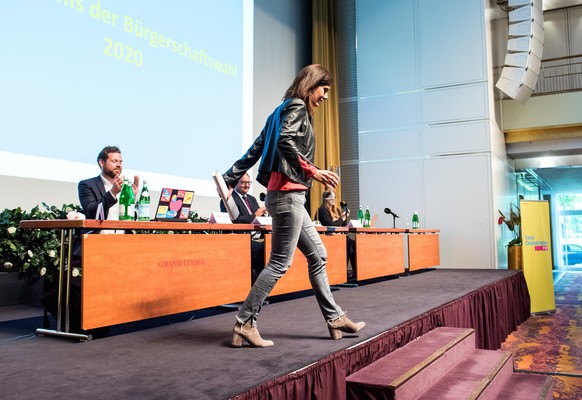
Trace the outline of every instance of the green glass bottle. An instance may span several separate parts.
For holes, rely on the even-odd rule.
[[[124,183],[121,190],[119,198],[119,220],[134,220],[134,205],[135,199],[133,191],[128,179],[124,177]]]
[[[412,228],[415,229],[419,229],[420,227],[420,225],[418,213],[416,210],[413,214],[412,219]]]
[[[370,227],[371,223],[371,218],[370,213],[369,206],[367,206],[366,209],[365,213],[363,226],[366,227]]]
[[[358,215],[358,219],[361,225],[363,226],[364,220],[364,216],[361,204],[359,207]]]
[[[137,215],[139,221],[150,221],[150,196],[149,191],[147,185],[147,180],[144,180],[142,188],[137,205]]]

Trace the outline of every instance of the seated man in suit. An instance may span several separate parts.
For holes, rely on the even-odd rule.
[[[85,215],[87,219],[98,219],[97,210],[102,204],[103,219],[118,219],[119,214],[118,199],[123,183],[121,176],[123,162],[120,149],[115,146],[107,146],[102,149],[97,158],[97,162],[101,170],[100,176],[80,181],[78,187],[79,199]],[[89,334],[96,338],[105,336],[109,330],[107,326],[86,331],[81,330],[81,282],[79,277],[74,277],[71,282],[70,303],[70,332]],[[56,319],[58,291],[53,290],[45,295],[41,301]],[[80,235],[91,232],[83,231],[75,237],[72,265],[81,265],[81,258],[82,252],[81,248],[82,242]],[[134,195],[138,193],[139,177],[135,176],[133,182]],[[98,233],[126,233],[122,230],[102,230]],[[45,318],[45,327],[48,322]]]
[[[79,199],[85,215],[89,219],[97,219],[101,217],[97,215],[98,206],[101,204],[103,209],[103,218],[110,220],[117,220],[119,215],[119,210],[117,206],[119,194],[123,185],[123,180],[121,175],[123,161],[120,149],[115,146],[107,146],[102,149],[97,158],[97,162],[101,170],[100,175],[79,182],[78,189]],[[139,184],[139,176],[134,176],[132,188],[137,199]],[[104,230],[100,233],[122,233],[124,232],[106,231]]]
[[[263,207],[260,208],[256,198],[248,193],[252,182],[249,175],[245,173],[238,182],[232,193],[232,197],[239,211],[239,216],[232,223],[251,223],[257,217],[265,215],[266,209]],[[226,207],[221,200],[220,209],[222,212],[226,212]]]
[[[239,216],[232,223],[251,223],[257,217],[265,215],[266,211],[265,207],[260,207],[256,198],[248,193],[252,182],[249,175],[245,174],[240,179],[232,192],[232,196],[239,211]],[[264,243],[260,236],[260,232],[253,233],[251,244],[251,261],[252,283],[253,283],[264,267]],[[220,210],[226,213],[226,208],[221,199],[220,206]]]
[[[80,181],[78,185],[79,200],[87,219],[98,219],[102,217],[96,214],[100,205],[102,205],[103,215],[102,219],[117,220],[119,216],[118,198],[123,184],[122,172],[123,168],[123,161],[120,148],[114,146],[106,146],[100,152],[97,157],[97,162],[101,171],[99,175],[95,177]],[[91,330],[89,333],[96,337],[101,337],[106,335],[110,329],[106,327]],[[132,187],[135,196],[137,196],[139,185],[139,176],[134,176]],[[100,230],[99,233],[104,234],[109,234],[116,233],[120,234],[127,233],[123,230]],[[75,246],[75,256],[81,257],[80,245],[82,240],[77,240],[78,245]],[[71,314],[71,322],[80,320],[80,316]],[[73,326],[78,324],[76,323],[70,325]],[[80,292],[80,282],[78,289]]]

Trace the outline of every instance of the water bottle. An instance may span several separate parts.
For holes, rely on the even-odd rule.
[[[134,202],[135,200],[133,190],[127,178],[124,178],[124,182],[120,193],[119,200],[119,220],[134,220]]]
[[[416,210],[413,214],[412,219],[412,228],[415,229],[419,229],[420,227],[420,225],[418,213]]]
[[[147,180],[144,180],[142,188],[137,205],[137,213],[139,221],[150,221],[150,196],[149,191],[147,185]]]
[[[363,226],[364,222],[364,216],[361,204],[359,207],[358,215],[358,219],[361,225]]]
[[[366,209],[365,213],[363,226],[366,227],[370,227],[371,223],[371,218],[370,213],[369,206],[367,206]]]

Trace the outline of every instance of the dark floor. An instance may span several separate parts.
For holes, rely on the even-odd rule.
[[[302,368],[327,356],[372,338],[436,307],[459,298],[503,277],[509,271],[491,270],[437,270],[333,291],[336,302],[347,309],[351,319],[367,321],[367,327],[358,335],[347,335],[340,341],[330,341],[325,324],[312,295],[274,299],[261,311],[260,330],[263,337],[275,341],[275,347],[266,349],[229,348],[230,334],[234,320],[234,309],[216,309],[197,311],[112,327],[108,337],[87,342],[51,337],[35,336],[35,329],[42,325],[42,309],[36,305],[1,307],[0,312],[0,358],[3,364],[0,379],[4,399],[42,398],[46,400],[73,397],[80,399],[110,398],[177,399],[220,399],[227,398],[263,382]]]

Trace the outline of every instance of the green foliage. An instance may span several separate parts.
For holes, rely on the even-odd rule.
[[[208,222],[208,218],[200,217],[197,211],[190,211],[188,217],[188,222]]]
[[[20,220],[44,220],[67,219],[67,214],[72,211],[81,212],[81,206],[70,204],[63,204],[61,208],[50,206],[43,202],[41,207],[34,207],[29,213],[20,208],[3,210],[0,214],[0,271],[13,271],[18,272],[26,279],[32,282],[43,276],[46,280],[57,280],[60,264],[60,231],[55,229],[24,229],[19,227]],[[200,217],[195,210],[189,213],[189,222],[208,222],[207,218]],[[181,234],[192,233],[189,231],[142,231],[146,233],[172,233]]]
[[[582,196],[574,194],[562,194],[558,196],[558,201],[560,205],[560,210],[578,210],[582,208]]]
[[[69,211],[80,211],[82,207],[71,204],[65,204],[60,208],[50,206],[43,202],[42,207],[36,206],[29,213],[19,207],[15,209],[5,209],[0,214],[0,271],[19,271],[24,278],[32,281],[41,276],[51,280],[57,276],[60,263],[59,255],[60,245],[60,236],[56,230],[44,229],[23,229],[19,227],[20,220],[43,220],[66,219]]]

